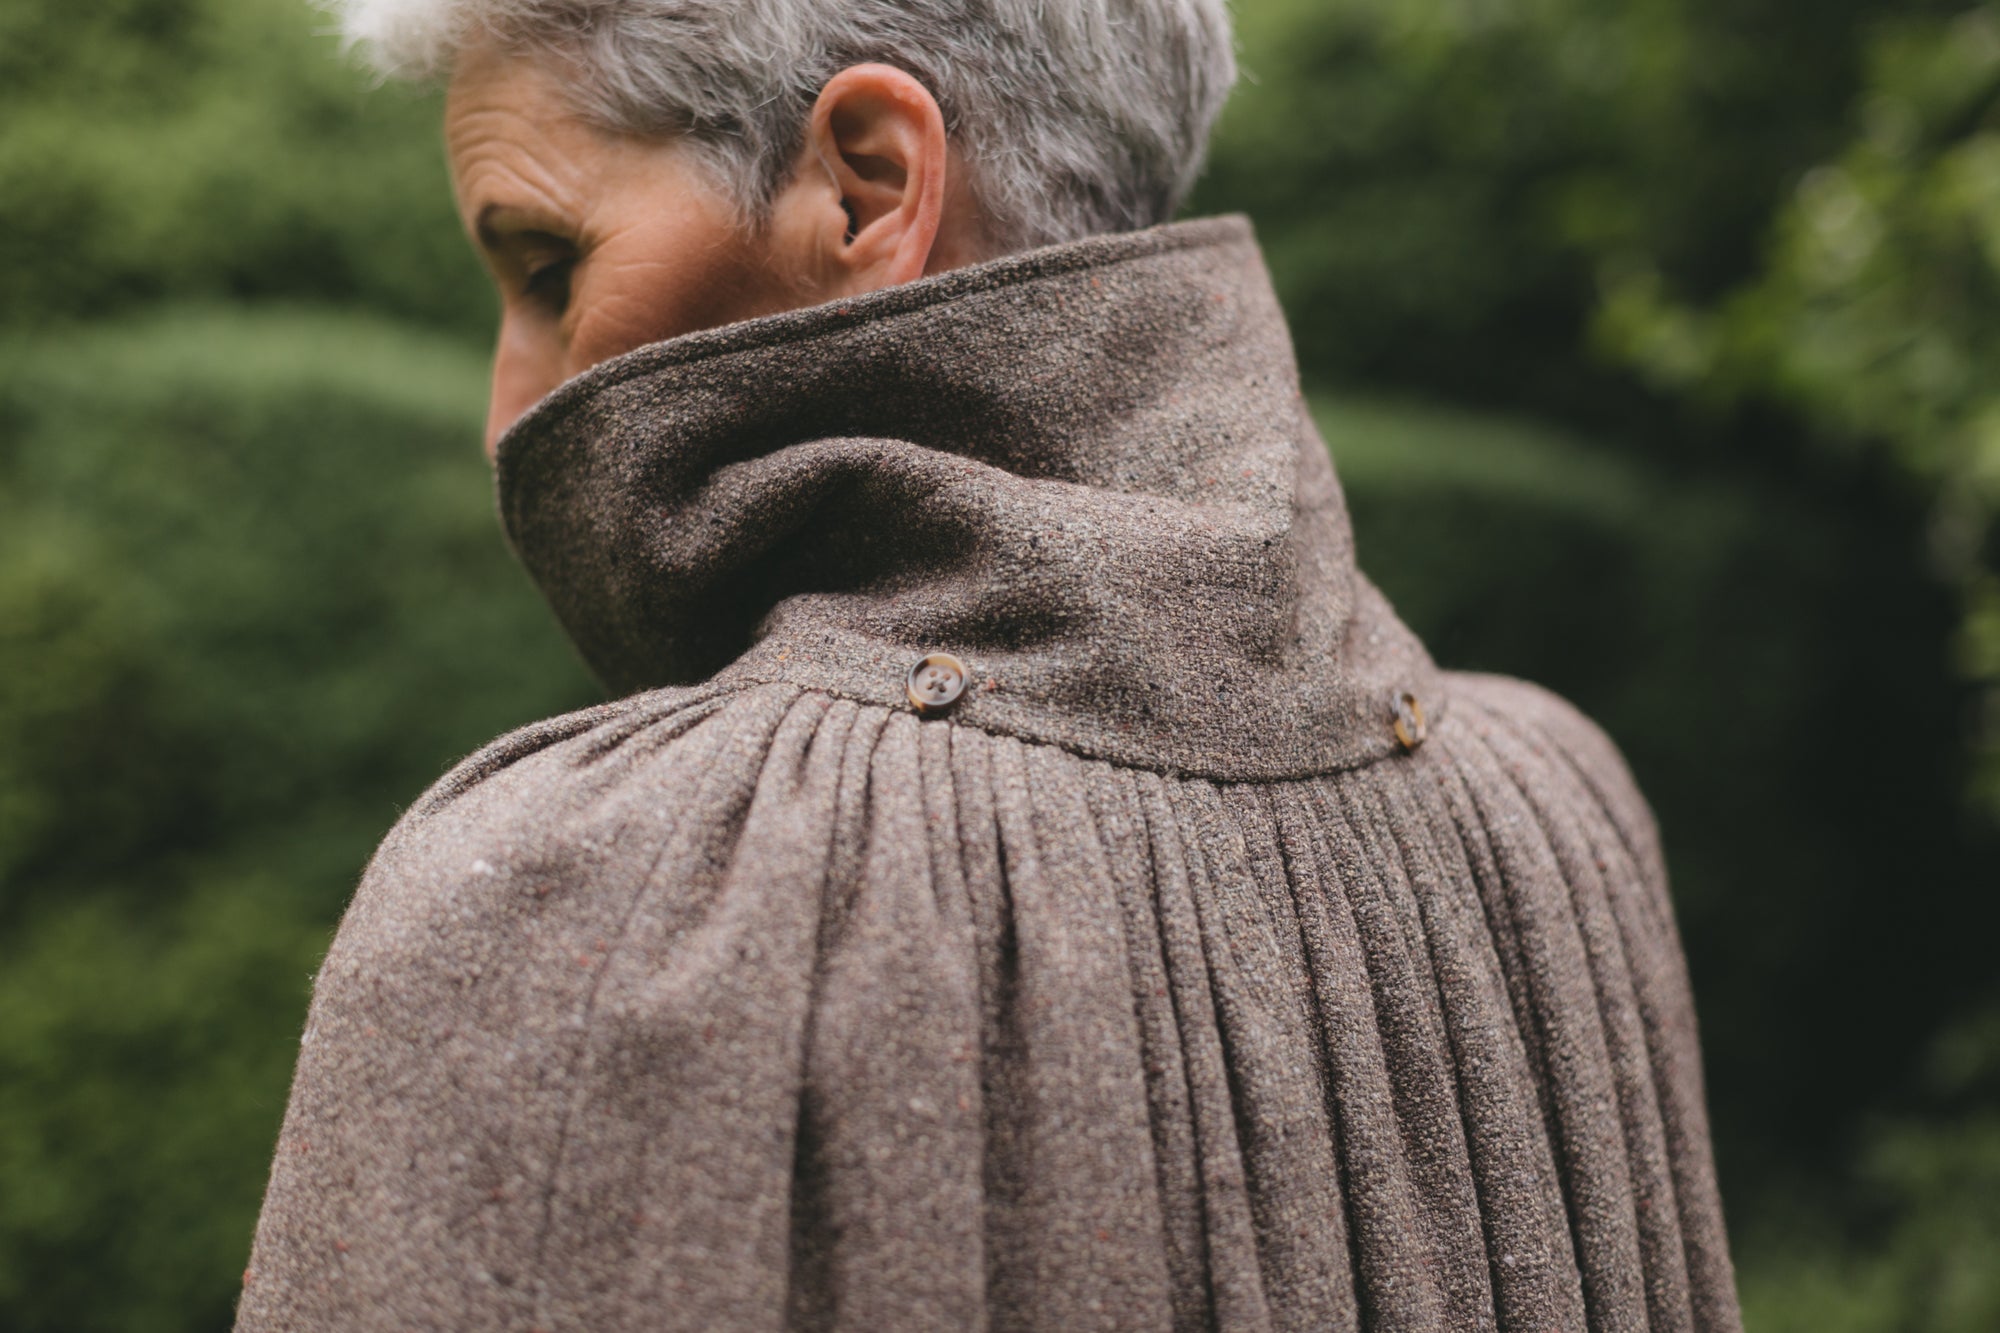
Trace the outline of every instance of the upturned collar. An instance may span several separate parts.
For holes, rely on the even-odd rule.
[[[496,481],[508,538],[592,668],[619,694],[670,684],[782,682],[906,710],[911,666],[939,651],[965,663],[968,688],[948,706],[951,720],[1124,764],[1222,779],[1274,779],[1349,768],[1396,752],[1398,702],[1413,697],[1434,721],[1444,700],[1429,656],[1356,569],[1345,502],[1301,396],[1287,330],[1246,219],[1230,216],[1050,247],[848,300],[658,342],[601,365],[555,391],[501,440]]]

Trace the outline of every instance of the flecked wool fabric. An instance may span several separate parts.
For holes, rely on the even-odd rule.
[[[561,388],[502,441],[498,483],[509,536],[591,664],[624,699],[508,736],[452,772],[397,825],[369,868],[320,974],[237,1325],[241,1330],[1734,1329],[1740,1325],[1708,1141],[1694,1015],[1652,820],[1613,747],[1565,703],[1520,682],[1440,673],[1356,568],[1339,487],[1300,400],[1287,336],[1246,222],[1224,218],[1043,250],[853,300],[642,348]],[[903,695],[910,664],[939,649],[968,662],[974,687],[943,716],[918,716]],[[1401,695],[1420,701],[1429,735],[1408,751],[1391,728]]]

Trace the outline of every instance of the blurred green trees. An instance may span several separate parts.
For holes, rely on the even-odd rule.
[[[1956,650],[1961,669],[1987,691],[1973,739],[1984,759],[1977,781],[1984,803],[2000,812],[2000,493],[2000,159],[2000,6],[1980,6],[1947,22],[1903,23],[1881,29],[1869,46],[1869,76],[1852,116],[1851,141],[1805,177],[1779,212],[1763,268],[1720,298],[1705,302],[1651,265],[1637,264],[1611,272],[1599,325],[1603,342],[1665,389],[1720,408],[1761,399],[1798,412],[1834,444],[1882,450],[1909,480],[1934,497],[1929,532],[1934,562],[1962,591],[1966,619]]]
[[[593,693],[500,540],[476,443],[484,367],[461,346],[361,316],[187,309],[0,346],[0,916],[0,1327],[27,1330],[226,1328],[313,971],[357,871],[395,813],[461,753],[497,730],[589,701]]]
[[[1608,265],[1650,265],[1698,297],[1728,289],[1756,269],[1770,222],[1804,172],[1840,148],[1872,26],[1890,16],[1959,9],[1958,0],[1244,0],[1236,6],[1247,80],[1226,114],[1199,205],[1248,209],[1258,220],[1279,285],[1298,308],[1301,359],[1319,374],[1564,416],[1623,431],[1646,424],[1628,383],[1606,370],[1580,335],[1599,303],[1599,277]]]
[[[487,314],[477,263],[457,235],[449,191],[439,171],[435,99],[399,87],[371,88],[324,34],[328,21],[301,0],[11,0],[0,8],[0,328],[37,329],[53,318],[103,315],[173,295],[305,299],[360,305],[477,335]]]
[[[1830,449],[1878,454],[1926,503],[1929,564],[1959,592],[1960,622],[1951,646],[1954,665],[1979,691],[1963,727],[1974,762],[1971,797],[1988,818],[2000,813],[2000,20],[2000,6],[1982,4],[1947,18],[1886,23],[1869,35],[1865,84],[1846,120],[1847,142],[1803,177],[1778,212],[1760,270],[1704,301],[1652,265],[1636,264],[1609,273],[1598,325],[1601,344],[1638,367],[1655,384],[1722,417],[1758,406],[1797,414]],[[1803,1311],[1807,1292],[1842,1292],[1885,1327],[2000,1328],[2000,987],[1987,964],[1985,1007],[1934,1038],[1925,1077],[1937,1114],[1878,1126],[1866,1137],[1861,1177],[1880,1213],[1872,1254],[1851,1257],[1838,1278],[1816,1271],[1818,1259],[1794,1255],[1783,1291]],[[1991,897],[2000,869],[1990,863],[1979,887]]]
[[[2000,219],[2000,7],[1935,0],[1239,0],[1247,81],[1227,115],[1197,207],[1256,216],[1352,503],[1364,563],[1447,664],[1527,674],[1574,697],[1621,741],[1662,817],[1704,1020],[1717,1134],[1753,1330],[1987,1329],[2000,1323],[2000,988],[1993,963],[2000,745],[2000,605],[1996,576]],[[0,1327],[25,1331],[226,1327],[316,959],[373,841],[444,765],[498,731],[589,700],[590,688],[500,541],[477,448],[487,296],[454,226],[427,94],[369,87],[295,0],[11,0],[0,16]]]

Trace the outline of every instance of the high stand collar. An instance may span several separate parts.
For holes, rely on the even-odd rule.
[[[496,481],[508,538],[593,669],[617,693],[670,685],[781,682],[906,710],[909,667],[934,651],[960,658],[969,678],[951,720],[1136,767],[1223,779],[1273,779],[1348,768],[1399,752],[1393,722],[1414,698],[1434,722],[1445,700],[1429,656],[1356,569],[1345,503],[1300,391],[1289,336],[1247,220],[1231,216],[1051,247],[863,296],[653,344],[601,365],[552,393],[501,440]]]

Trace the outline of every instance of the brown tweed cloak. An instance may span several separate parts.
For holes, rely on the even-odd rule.
[[[1052,248],[864,297],[642,348],[561,388],[503,441],[498,488],[510,537],[590,662],[624,699],[503,738],[444,778],[385,840],[320,973],[238,1322],[242,1330],[1735,1329],[1739,1322],[1705,1122],[1695,1022],[1652,820],[1611,744],[1564,703],[1526,684],[1439,672],[1355,566],[1342,496],[1300,399],[1288,338],[1246,222],[1225,218]],[[946,715],[919,717],[904,697],[909,666],[932,649],[961,656],[974,685]],[[1408,751],[1391,729],[1402,694],[1421,702],[1429,737]]]

